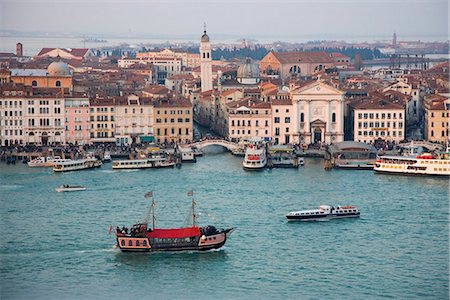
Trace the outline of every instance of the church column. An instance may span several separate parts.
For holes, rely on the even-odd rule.
[[[304,140],[307,144],[311,143],[310,135],[311,133],[310,123],[311,121],[311,100],[303,100],[304,105],[305,103],[304,118],[304,127],[303,132],[305,132],[304,136]]]
[[[325,130],[325,135],[324,139],[325,143],[331,143],[332,124],[331,119],[331,100],[326,100],[327,102],[325,106],[326,106],[326,118],[325,123],[326,121]]]

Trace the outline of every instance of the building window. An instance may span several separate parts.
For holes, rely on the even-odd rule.
[[[303,123],[304,121],[304,113],[301,113],[300,118],[300,122]]]
[[[32,86],[37,86],[37,81],[35,80],[32,81]]]
[[[56,81],[55,85],[57,86],[55,87],[60,87],[61,86],[61,82],[60,81]]]
[[[285,117],[285,123],[290,123],[290,117]]]
[[[336,123],[336,113],[332,113],[332,123]]]
[[[280,118],[279,117],[275,117],[274,119],[274,123],[280,123]]]

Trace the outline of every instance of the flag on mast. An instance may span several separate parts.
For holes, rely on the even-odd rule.
[[[147,192],[144,196],[145,198],[149,198],[153,197],[153,192],[151,191],[149,192]]]
[[[187,196],[192,197],[193,195],[193,190],[189,190],[191,191],[188,191]]]

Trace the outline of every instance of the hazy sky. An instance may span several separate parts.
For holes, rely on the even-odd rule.
[[[151,36],[184,37],[196,37],[203,31],[203,23],[206,22],[208,31],[211,35],[254,38],[265,37],[277,39],[277,37],[302,36],[312,39],[329,39],[333,38],[364,37],[368,38],[391,37],[395,30],[400,39],[416,37],[445,39],[448,35],[448,20],[449,8],[446,0],[297,0],[268,1],[264,0],[209,0],[188,1],[174,0],[43,0],[0,0],[0,30],[34,31],[91,34],[143,34]]]

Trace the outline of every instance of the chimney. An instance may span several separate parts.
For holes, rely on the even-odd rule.
[[[16,44],[16,56],[21,57],[23,56],[23,47],[22,42],[21,44],[20,42]]]

